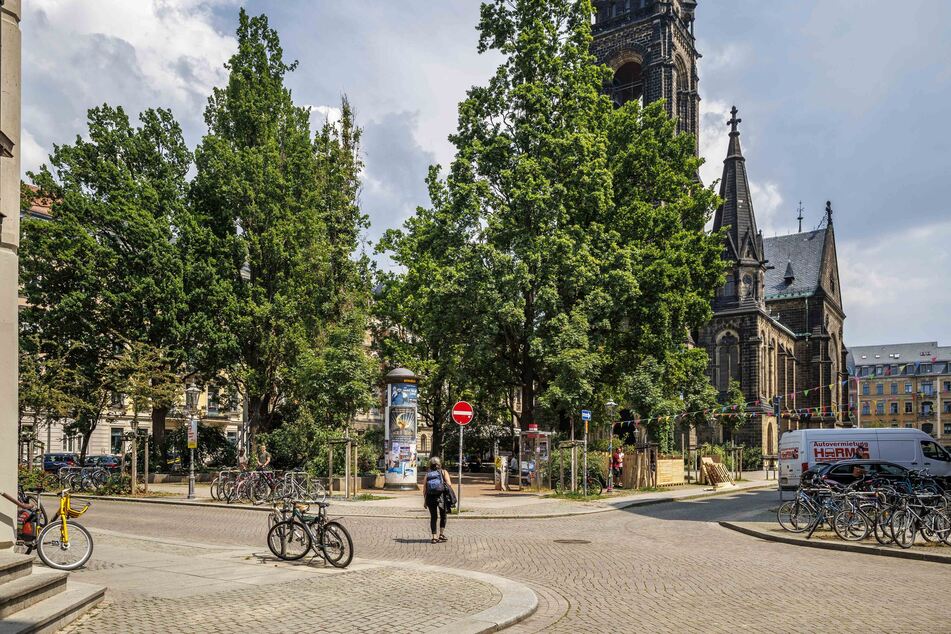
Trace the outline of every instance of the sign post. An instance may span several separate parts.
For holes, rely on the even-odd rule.
[[[465,401],[459,401],[454,404],[451,411],[451,417],[459,426],[459,453],[457,495],[457,512],[461,514],[461,491],[463,463],[463,437],[464,427],[472,421],[474,417],[474,411],[471,405]]]
[[[584,421],[584,443],[582,483],[584,483],[584,494],[586,498],[588,494],[588,485],[587,481],[588,475],[588,460],[587,451],[588,429],[591,418],[591,410],[582,410],[581,413],[582,420]]]
[[[187,499],[195,499],[194,453],[198,443],[198,418],[191,418],[189,422],[188,435],[188,446],[190,453],[190,466],[188,484],[188,492]]]

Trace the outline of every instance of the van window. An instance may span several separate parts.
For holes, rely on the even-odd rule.
[[[914,440],[879,439],[879,459],[901,463],[911,463],[917,460],[915,444]]]
[[[935,460],[947,462],[951,461],[951,459],[937,443],[932,441],[921,441],[922,452],[925,458]]]

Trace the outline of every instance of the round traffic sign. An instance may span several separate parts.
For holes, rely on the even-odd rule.
[[[454,422],[460,425],[466,425],[472,421],[474,417],[474,412],[471,404],[465,401],[459,401],[453,405],[451,412],[451,416]]]

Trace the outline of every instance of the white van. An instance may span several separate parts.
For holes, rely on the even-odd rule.
[[[889,461],[909,469],[926,469],[933,475],[941,477],[951,477],[951,455],[929,435],[919,430],[907,428],[849,428],[845,429],[809,429],[789,431],[782,435],[779,442],[779,483],[782,488],[794,488],[798,486],[802,472],[818,463],[830,463],[852,458]]]

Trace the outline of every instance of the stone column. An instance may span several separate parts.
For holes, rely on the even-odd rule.
[[[0,10],[0,130],[12,143],[12,157],[0,157],[0,211],[3,215],[0,231],[0,490],[15,495],[17,480],[18,327],[17,322],[18,280],[18,250],[20,194],[20,126],[21,65],[20,0],[5,0]],[[12,548],[15,526],[14,506],[0,497],[0,549]]]

